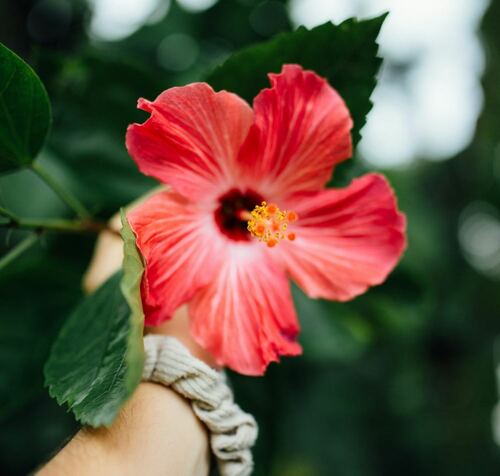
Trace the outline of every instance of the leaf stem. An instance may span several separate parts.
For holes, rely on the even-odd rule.
[[[106,223],[88,219],[80,220],[50,219],[27,219],[18,217],[2,207],[0,207],[0,214],[9,220],[4,223],[0,223],[0,228],[17,229],[31,229],[40,234],[46,231],[54,231],[76,233],[98,233],[106,230],[118,234],[115,230],[110,229]]]
[[[88,220],[75,220],[53,219],[36,220],[32,219],[19,219],[12,227],[22,229],[32,229],[39,232],[48,231],[57,231],[83,233],[98,233],[105,230],[108,230],[108,226],[105,223]]]
[[[6,209],[0,206],[0,215],[4,216],[8,218],[12,221],[18,221],[18,218],[12,213]]]
[[[31,165],[31,169],[60,197],[62,201],[66,203],[70,208],[74,210],[77,215],[83,220],[88,219],[91,215],[81,202],[67,190],[43,167],[37,162],[33,162]]]
[[[6,254],[0,258],[0,269],[3,269],[37,242],[39,236],[33,233],[28,236],[20,242]]]

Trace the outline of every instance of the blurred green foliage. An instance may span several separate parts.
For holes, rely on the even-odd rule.
[[[301,318],[304,355],[272,366],[262,380],[231,375],[240,406],[254,413],[260,425],[255,474],[276,476],[331,475],[341,476],[432,475],[497,475],[500,469],[500,451],[492,442],[490,416],[497,397],[494,378],[493,341],[500,332],[500,284],[475,272],[462,256],[457,237],[460,215],[466,206],[477,199],[500,207],[500,188],[493,170],[498,159],[500,94],[500,3],[494,0],[481,28],[489,64],[484,79],[485,105],[473,144],[457,157],[438,163],[418,161],[408,168],[388,173],[409,223],[409,249],[397,270],[386,283],[350,303],[342,304],[308,300],[296,289],[294,293]],[[57,31],[57,15],[40,14],[33,20],[33,0],[0,0],[0,40],[30,62],[47,86],[54,113],[53,131],[39,161],[103,220],[150,188],[154,183],[140,174],[124,149],[124,133],[128,123],[145,118],[135,107],[137,97],[153,98],[169,86],[201,79],[231,52],[290,28],[284,1],[222,0],[203,14],[186,13],[174,1],[165,19],[144,27],[125,40],[112,43],[91,42],[85,33],[90,11],[83,0],[73,0],[69,26]],[[42,385],[42,368],[55,334],[81,297],[80,280],[91,255],[94,237],[48,234],[0,274],[0,475],[24,475],[45,459],[77,429],[72,417],[48,397]],[[71,212],[28,170],[0,176],[0,204],[25,217],[71,217]],[[169,33],[187,34],[199,45],[195,63],[185,71],[167,70],[158,62],[158,46]],[[335,185],[342,185],[366,170],[357,158],[338,167]],[[23,231],[0,234],[0,256],[27,235]],[[28,31],[27,20],[36,23],[36,41]]]

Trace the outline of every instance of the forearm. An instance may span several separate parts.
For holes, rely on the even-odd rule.
[[[141,383],[129,402],[125,405],[117,419],[110,428],[90,429],[83,429],[44,467],[36,475],[41,476],[55,476],[71,474],[77,476],[83,476],[99,474],[127,476],[140,474],[168,476],[207,476],[209,469],[209,450],[208,437],[202,424],[195,416],[188,402],[170,389],[154,383]]]

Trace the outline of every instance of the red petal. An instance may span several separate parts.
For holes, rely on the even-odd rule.
[[[139,100],[138,107],[152,114],[144,124],[133,124],[129,126],[126,139],[128,151],[144,174],[153,176],[162,182],[171,185],[176,191],[191,198],[201,198],[209,196],[227,187],[227,183],[233,183],[236,156],[251,124],[253,114],[248,104],[234,94],[223,91],[216,93],[205,83],[196,83],[183,87],[174,87],[160,94],[154,102]]]
[[[269,75],[272,87],[261,91],[254,101],[254,121],[239,157],[240,164],[251,182],[257,181],[262,183],[260,190],[268,195],[278,197],[302,191],[315,191],[323,187],[331,175],[333,166],[351,156],[352,150],[350,131],[352,124],[348,109],[340,96],[325,80],[311,71],[304,71],[299,65],[285,65],[281,73]]]
[[[299,219],[293,227],[296,237],[295,242],[281,242],[273,256],[281,261],[297,284],[311,297],[319,297],[341,301],[348,300],[362,293],[370,286],[382,283],[398,262],[406,246],[406,217],[398,211],[394,194],[385,178],[376,174],[367,174],[351,183],[347,188],[340,190],[329,190],[294,198],[290,197],[290,207],[298,213]]]
[[[144,277],[142,283],[142,297],[145,311],[146,325],[157,325],[170,318],[178,307],[189,300],[199,288],[207,284],[213,277],[220,264],[221,251],[223,244],[210,213],[200,209],[175,192],[163,191],[153,195],[128,214],[128,219],[137,239],[137,245],[146,263]]]
[[[278,361],[280,355],[296,355],[301,353],[300,345],[295,341],[299,328],[286,276],[269,258],[259,244],[252,245],[233,245],[228,251],[214,281],[196,294],[190,305],[191,323],[191,330],[198,343],[213,354],[220,365],[225,365],[243,374],[252,375],[262,375],[270,361]]]

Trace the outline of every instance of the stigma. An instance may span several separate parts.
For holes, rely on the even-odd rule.
[[[251,235],[255,237],[260,241],[266,243],[268,247],[275,247],[281,240],[286,239],[290,241],[295,240],[295,233],[289,231],[289,225],[298,219],[298,215],[294,211],[280,210],[277,205],[272,203],[268,204],[264,201],[258,205],[247,215],[248,221],[247,228]]]

